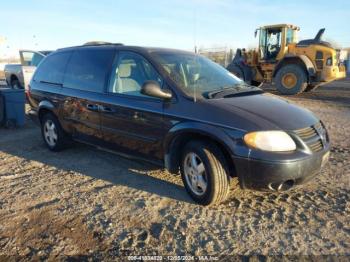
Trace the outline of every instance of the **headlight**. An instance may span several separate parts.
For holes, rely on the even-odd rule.
[[[244,138],[245,143],[250,147],[266,151],[281,152],[288,151],[292,151],[296,149],[296,145],[292,138],[286,133],[282,131],[262,131],[260,132],[252,132],[245,135]]]
[[[326,65],[328,66],[332,66],[333,64],[332,57],[329,57],[326,61]]]

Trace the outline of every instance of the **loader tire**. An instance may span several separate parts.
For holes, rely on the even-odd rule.
[[[307,76],[305,72],[300,66],[296,65],[287,65],[285,66],[284,66],[278,71],[276,75],[275,80],[276,87],[279,92],[284,95],[293,95],[301,93],[306,89],[308,83],[307,82]]]

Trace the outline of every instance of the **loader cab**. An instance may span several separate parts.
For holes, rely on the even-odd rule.
[[[285,53],[287,52],[287,46],[292,43],[296,43],[296,32],[298,29],[297,27],[290,25],[274,25],[270,26],[265,26],[260,28],[255,32],[259,32],[259,59],[263,61],[270,62],[274,62],[279,60],[283,58]]]

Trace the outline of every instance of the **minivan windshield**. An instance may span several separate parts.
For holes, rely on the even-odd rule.
[[[209,59],[199,55],[189,53],[165,52],[154,52],[157,61],[158,61],[169,75],[184,92],[189,96],[200,95],[206,98],[214,98],[213,94],[217,94],[225,90],[225,94],[237,92],[237,91],[242,92],[242,88],[246,91],[250,91],[251,87],[245,85],[243,81],[238,78],[224,68]]]

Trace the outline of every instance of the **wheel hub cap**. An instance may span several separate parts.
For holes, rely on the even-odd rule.
[[[202,161],[197,154],[196,154],[192,152],[187,154],[184,160],[184,172],[187,184],[193,192],[197,195],[202,195],[206,192],[207,186],[207,179],[205,167]]]
[[[57,138],[58,138],[56,129],[55,125],[52,120],[47,120],[44,126],[44,136],[47,143],[51,146],[55,146],[57,142]]]
[[[288,73],[283,76],[282,81],[283,86],[289,89],[293,88],[297,83],[297,78],[295,74],[293,73]]]

